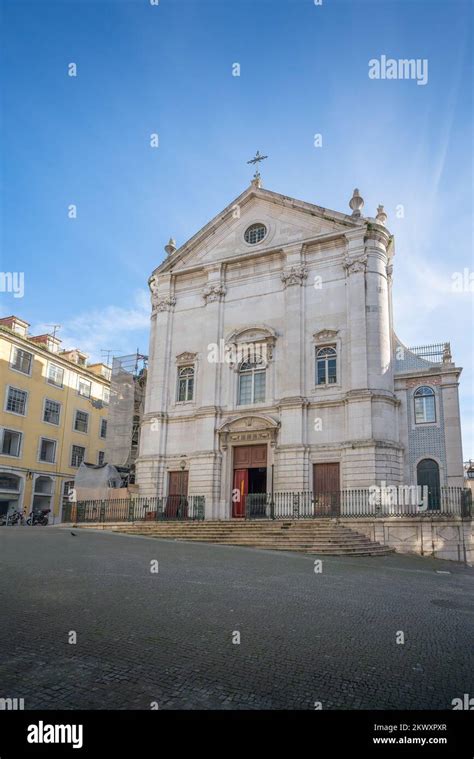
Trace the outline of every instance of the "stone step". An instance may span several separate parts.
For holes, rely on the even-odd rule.
[[[361,556],[384,555],[392,553],[392,549],[372,541],[355,530],[329,519],[324,521],[319,520],[283,522],[226,522],[212,521],[195,523],[183,522],[145,522],[110,526],[116,531],[124,533],[166,539],[172,541],[213,543],[271,550],[282,550],[325,555],[344,555]]]

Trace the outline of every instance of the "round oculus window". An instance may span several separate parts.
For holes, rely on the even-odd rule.
[[[263,224],[259,223],[255,223],[247,228],[244,234],[244,238],[247,243],[253,245],[258,243],[262,241],[266,236],[267,232],[267,228]]]

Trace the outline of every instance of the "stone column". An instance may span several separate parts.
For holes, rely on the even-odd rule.
[[[150,332],[150,344],[144,414],[141,428],[139,455],[136,464],[137,480],[142,495],[163,495],[163,476],[167,418],[166,411],[167,405],[171,335],[173,320],[173,311],[176,301],[173,293],[171,276],[164,274],[158,278],[154,275],[150,280],[150,287],[152,294],[152,310]]]
[[[278,405],[281,427],[275,459],[275,489],[281,487],[283,483],[292,490],[303,490],[305,486],[307,467],[305,463],[306,448],[304,442],[307,437],[305,426],[307,422],[306,405],[304,394],[304,384],[307,346],[305,344],[305,284],[308,274],[304,259],[303,244],[298,243],[284,248],[286,258],[284,268],[281,274],[284,290],[285,313],[284,332],[281,343],[277,348],[279,352],[278,367]]]
[[[222,264],[207,267],[208,281],[202,293],[204,313],[201,323],[203,352],[198,380],[200,384],[199,397],[202,411],[196,422],[196,438],[207,452],[196,462],[193,488],[200,487],[200,493],[206,494],[206,518],[217,518],[221,516],[220,503],[222,468],[222,458],[219,448],[218,436],[216,432],[220,419],[219,411],[222,400],[222,372],[228,370],[228,365],[222,363],[223,347],[223,313],[226,290]],[[218,362],[209,362],[210,352],[209,346],[213,344],[217,349]]]
[[[348,389],[353,390],[366,389],[368,385],[367,374],[366,306],[365,291],[365,281],[366,259],[364,245],[364,228],[346,233],[347,245],[346,256],[343,264],[347,275],[347,307],[349,340],[348,351],[349,378]]]
[[[394,388],[391,344],[390,309],[387,275],[388,258],[387,253],[387,246],[389,242],[389,232],[380,224],[368,224],[365,240],[365,249],[367,257],[366,286],[366,292],[368,371],[368,388],[382,389],[393,393]]]

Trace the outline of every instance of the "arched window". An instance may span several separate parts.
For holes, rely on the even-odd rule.
[[[193,400],[194,386],[194,375],[195,373],[193,365],[179,368],[178,373],[178,379],[177,398],[178,402],[189,401]]]
[[[415,423],[427,423],[436,421],[435,400],[435,394],[432,388],[427,386],[422,386],[417,389],[414,394]]]
[[[335,347],[331,346],[317,349],[316,352],[316,385],[324,385],[335,384],[337,381],[337,353]]]
[[[256,357],[254,361],[248,361],[241,363],[239,371],[239,383],[238,404],[241,405],[251,404],[265,401],[265,361],[260,357]]]
[[[21,479],[18,476],[6,473],[0,473],[0,490],[11,491],[18,493],[20,492]]]

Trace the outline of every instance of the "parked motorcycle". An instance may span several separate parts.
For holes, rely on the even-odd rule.
[[[3,515],[0,519],[0,526],[7,526],[20,524],[23,525],[25,524],[25,517],[21,511],[14,511]]]
[[[26,519],[26,524],[32,526],[38,525],[47,526],[49,523],[49,519],[48,515],[51,510],[49,509],[44,509],[39,512],[31,512],[27,520]]]

